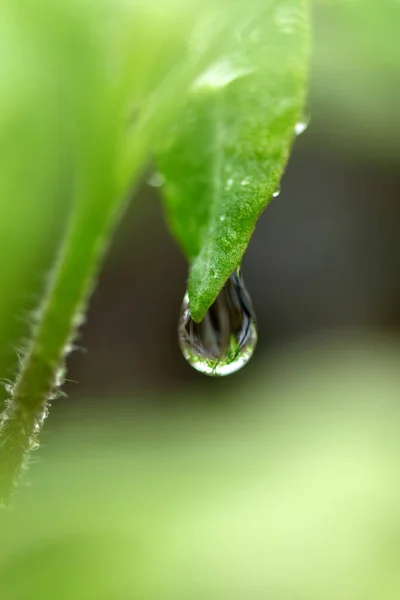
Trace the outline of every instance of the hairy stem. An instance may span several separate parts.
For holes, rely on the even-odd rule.
[[[0,420],[0,503],[6,503],[19,479],[30,453],[38,444],[38,435],[46,415],[49,403],[56,395],[64,379],[64,363],[84,314],[107,244],[125,202],[123,196],[115,201],[115,190],[102,188],[87,189],[76,202],[59,258],[51,276],[38,316],[30,344],[21,362],[21,369]]]

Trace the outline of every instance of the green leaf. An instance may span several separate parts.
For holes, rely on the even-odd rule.
[[[191,314],[195,321],[200,321],[232,272],[240,263],[254,229],[257,220],[278,186],[287,159],[297,123],[302,120],[306,91],[309,51],[309,18],[307,1],[302,0],[251,0],[234,7],[235,18],[225,40],[224,52],[215,63],[198,78],[193,85],[184,110],[160,146],[157,156],[160,171],[165,177],[165,207],[169,225],[190,264],[188,288]]]
[[[22,7],[11,0],[4,0],[0,5],[0,80],[5,91],[0,100],[0,189],[11,207],[0,206],[6,230],[16,215],[28,219],[28,226],[13,229],[3,240],[21,247],[16,254],[0,240],[0,255],[11,263],[2,280],[3,289],[13,288],[13,299],[25,281],[13,281],[13,272],[18,270],[24,280],[31,265],[37,265],[36,258],[26,259],[42,249],[40,244],[29,245],[46,225],[46,213],[57,204],[66,206],[63,223],[58,232],[59,248],[40,303],[34,313],[29,339],[19,357],[19,370],[13,382],[9,382],[4,412],[0,416],[0,502],[6,502],[19,478],[29,453],[37,446],[39,434],[50,403],[57,396],[65,376],[65,358],[72,348],[79,326],[82,322],[104,256],[119,218],[127,204],[129,188],[136,180],[158,134],[184,103],[191,84],[219,53],[231,21],[228,0],[223,0],[215,10],[212,0],[154,0],[144,3],[121,0],[25,0]],[[15,317],[13,301],[3,304],[8,314],[0,319],[0,334],[10,331],[2,324]],[[41,213],[31,227],[36,211]]]

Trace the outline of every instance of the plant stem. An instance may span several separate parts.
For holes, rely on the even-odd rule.
[[[84,314],[108,241],[117,222],[117,217],[126,203],[124,197],[115,201],[115,190],[104,188],[104,178],[100,178],[102,186],[97,189],[87,189],[76,202],[59,258],[50,279],[47,291],[38,313],[38,318],[32,334],[32,339],[21,362],[21,369],[0,421],[0,504],[7,503],[14,488],[18,482],[30,452],[38,446],[38,436],[47,413],[49,403],[56,395],[64,380],[64,363]]]

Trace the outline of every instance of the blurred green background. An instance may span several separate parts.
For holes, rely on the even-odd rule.
[[[42,436],[42,444],[11,510],[2,513],[0,527],[0,597],[9,600],[85,599],[352,600],[397,600],[400,594],[399,429],[400,368],[400,309],[399,164],[400,10],[398,1],[314,3],[314,44],[309,101],[310,126],[296,142],[279,194],[262,216],[243,263],[243,271],[259,322],[259,346],[247,369],[227,379],[209,379],[191,370],[178,351],[176,327],[188,269],[165,228],[158,191],[145,182],[152,171],[151,161],[115,237],[77,343],[79,347],[69,358],[66,397],[54,402]],[[64,74],[57,61],[48,61],[52,40],[44,44],[39,27],[17,28],[6,10],[0,7],[0,76],[2,83],[0,122],[0,340],[0,373],[5,382],[15,376],[19,356],[65,226],[69,210],[69,147],[71,139],[69,104],[56,87]]]

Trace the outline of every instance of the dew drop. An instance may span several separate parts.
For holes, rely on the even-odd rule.
[[[297,135],[301,135],[308,127],[310,118],[304,118],[295,124],[295,134]]]
[[[231,57],[226,57],[212,65],[195,80],[193,84],[193,88],[194,90],[206,88],[215,89],[222,88],[239,78],[249,75],[254,71],[254,67],[237,65],[232,59]]]
[[[281,188],[278,186],[274,192],[273,191],[272,197],[275,198],[279,196],[281,192]]]
[[[213,376],[219,376],[228,375],[235,372],[244,366],[250,359],[254,351],[257,341],[256,321],[251,301],[238,269],[233,272],[217,298],[200,323],[196,323],[191,317],[189,307],[188,294],[186,293],[182,305],[178,333],[180,348],[185,358],[193,368],[202,373]]]

